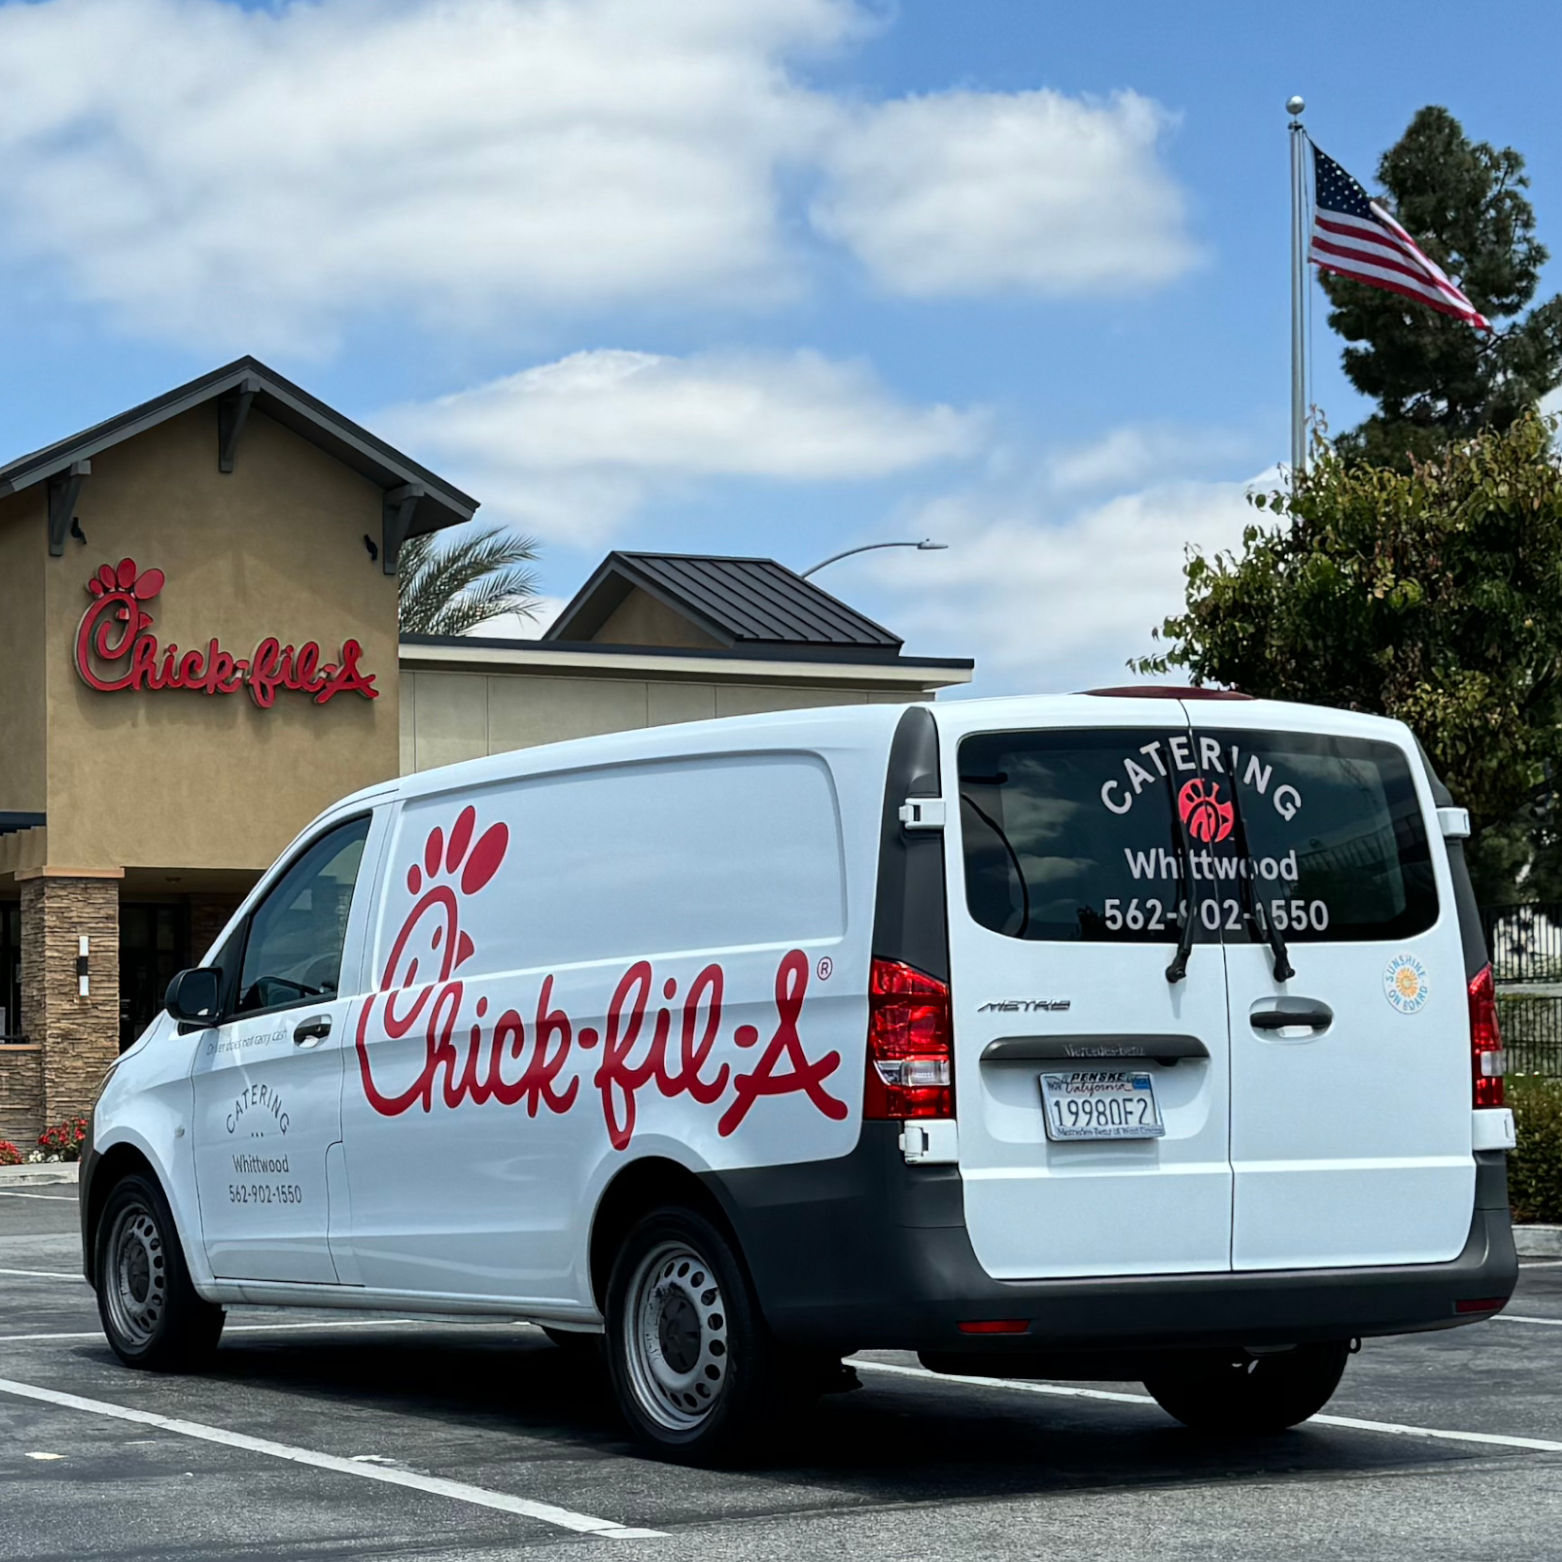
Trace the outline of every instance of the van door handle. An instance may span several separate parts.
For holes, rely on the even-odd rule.
[[[1327,1029],[1332,1023],[1334,1016],[1331,1008],[1321,1001],[1303,998],[1281,997],[1267,1001],[1267,1007],[1255,1006],[1250,1012],[1249,1020],[1252,1027],[1259,1031],[1279,1031],[1293,1028],[1320,1031]]]
[[[300,1021],[293,1033],[294,1043],[300,1045],[321,1040],[329,1036],[331,1029],[331,1019],[329,1015],[316,1015]]]

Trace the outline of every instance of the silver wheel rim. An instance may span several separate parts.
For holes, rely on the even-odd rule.
[[[730,1368],[725,1303],[709,1264],[685,1243],[667,1242],[659,1244],[639,1262],[629,1284],[624,1329],[630,1383],[639,1406],[659,1425],[671,1431],[690,1431],[707,1420],[719,1403]]]
[[[167,1260],[162,1233],[150,1210],[142,1203],[132,1203],[121,1210],[115,1218],[107,1243],[104,1281],[107,1307],[111,1322],[121,1341],[132,1348],[144,1347],[157,1331],[167,1300]]]

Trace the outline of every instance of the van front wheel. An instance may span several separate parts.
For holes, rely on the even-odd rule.
[[[727,1463],[741,1457],[773,1420],[778,1401],[777,1358],[742,1266],[731,1245],[714,1224],[693,1210],[671,1207],[652,1212],[633,1228],[617,1257],[608,1285],[606,1338],[608,1363],[618,1404],[637,1439],[664,1457],[688,1463]]]
[[[1170,1366],[1162,1373],[1145,1379],[1145,1387],[1163,1409],[1192,1430],[1217,1435],[1258,1435],[1278,1433],[1311,1418],[1327,1404],[1339,1384],[1350,1350],[1348,1341],[1299,1346],[1277,1354],[1219,1360],[1203,1358]]]
[[[223,1309],[201,1299],[190,1280],[174,1219],[161,1189],[147,1177],[135,1173],[122,1178],[110,1191],[98,1224],[95,1275],[100,1319],[109,1344],[125,1364],[157,1371],[175,1371],[200,1365],[215,1350],[224,1322]]]

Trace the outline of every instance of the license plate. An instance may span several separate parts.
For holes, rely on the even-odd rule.
[[[1039,1075],[1047,1137],[1053,1141],[1157,1138],[1165,1134],[1149,1073],[1124,1070],[1089,1070]]]

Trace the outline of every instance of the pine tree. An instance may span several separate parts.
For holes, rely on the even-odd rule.
[[[1469,141],[1459,122],[1443,107],[1427,106],[1417,113],[1402,139],[1381,158],[1377,178],[1387,195],[1378,197],[1436,262],[1454,278],[1495,329],[1487,334],[1397,294],[1324,272],[1320,279],[1332,305],[1328,324],[1351,344],[1343,353],[1345,373],[1358,390],[1377,401],[1378,410],[1336,443],[1342,456],[1407,469],[1410,456],[1426,460],[1449,440],[1487,428],[1504,429],[1562,381],[1562,294],[1519,316],[1532,299],[1549,252],[1537,241],[1523,158],[1517,151]]]

